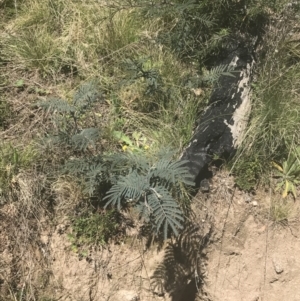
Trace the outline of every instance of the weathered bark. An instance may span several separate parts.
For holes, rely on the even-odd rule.
[[[195,181],[200,177],[204,170],[211,161],[214,154],[224,158],[233,155],[242,140],[243,135],[245,131],[251,107],[250,92],[250,81],[254,63],[254,59],[247,49],[243,48],[237,48],[228,55],[226,59],[222,61],[222,64],[229,64],[234,68],[233,77],[224,75],[221,76],[218,83],[212,92],[208,106],[202,114],[189,145],[184,151],[181,157],[182,160],[187,160],[186,165],[193,176]]]

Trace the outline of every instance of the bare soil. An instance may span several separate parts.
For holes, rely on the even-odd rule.
[[[300,258],[298,254],[300,246],[299,199],[295,201],[289,200],[288,220],[276,220],[280,215],[278,211],[285,211],[286,207],[279,207],[275,210],[270,209],[278,197],[269,192],[257,191],[257,195],[250,195],[231,188],[230,178],[223,175],[215,178],[217,194],[212,193],[206,201],[207,211],[214,216],[214,239],[207,250],[207,257],[206,276],[204,290],[209,296],[210,300],[217,301],[271,301],[288,300],[293,301],[300,300]]]
[[[300,301],[300,255],[299,200],[289,200],[289,210],[286,219],[275,213],[283,209],[279,206],[276,212],[270,210],[272,202],[277,196],[270,192],[258,191],[254,194],[247,194],[234,187],[233,179],[224,171],[214,175],[209,193],[198,192],[193,202],[193,215],[185,230],[177,240],[169,241],[162,245],[149,242],[132,233],[119,244],[111,244],[99,249],[90,248],[85,256],[79,256],[72,249],[72,245],[68,236],[69,227],[67,218],[63,217],[58,221],[27,216],[28,222],[20,220],[14,204],[2,206],[0,210],[0,300],[48,300],[89,301],[93,300],[106,301],[147,301],[154,300],[177,301],[280,301],[285,300]]]

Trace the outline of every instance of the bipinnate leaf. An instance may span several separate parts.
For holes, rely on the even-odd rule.
[[[177,237],[178,233],[178,229],[182,229],[182,224],[180,223],[184,221],[182,212],[180,208],[167,189],[161,186],[157,186],[151,189],[152,193],[148,197],[148,204],[151,209],[154,222],[154,226],[157,233],[163,228],[164,238],[166,239],[168,235],[168,229],[170,228]]]
[[[134,171],[127,176],[120,176],[117,183],[111,187],[104,199],[109,201],[105,204],[105,209],[109,205],[116,206],[120,211],[122,201],[138,201],[141,197],[149,187],[149,184],[146,178],[140,175],[135,171]]]

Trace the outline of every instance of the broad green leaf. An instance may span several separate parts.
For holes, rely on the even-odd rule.
[[[287,197],[287,196],[289,189],[289,183],[286,179],[285,184],[285,188],[282,195],[283,198]]]
[[[123,142],[127,144],[132,147],[133,145],[133,143],[129,137],[120,131],[114,131],[113,134],[113,136],[121,142]]]
[[[272,161],[272,165],[280,171],[283,172],[283,168],[278,164],[276,162]]]

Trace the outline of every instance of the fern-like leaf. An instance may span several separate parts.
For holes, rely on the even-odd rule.
[[[136,170],[140,173],[145,175],[150,167],[149,158],[142,154],[134,153],[117,153],[112,155],[105,157],[106,163],[109,167],[110,170],[112,174],[129,174],[132,170]]]
[[[202,80],[205,82],[209,82],[209,83],[213,84],[219,80],[220,76],[224,75],[228,76],[235,77],[231,72],[233,71],[233,68],[229,65],[218,65],[210,70],[207,74],[203,76]]]
[[[97,186],[101,183],[101,178],[104,178],[105,180],[106,169],[104,165],[102,164],[95,164],[89,167],[89,171],[86,174],[85,181],[86,179],[84,192],[89,194],[89,196],[92,196],[93,195],[95,191]]]
[[[75,112],[75,108],[67,102],[61,99],[57,98],[50,98],[49,100],[41,102],[36,103],[36,105],[46,110],[55,111],[59,112],[60,113],[73,113]]]
[[[178,229],[183,229],[182,223],[184,220],[182,213],[179,206],[174,200],[167,189],[161,186],[157,186],[150,189],[152,193],[147,197],[148,204],[151,209],[154,221],[154,225],[157,233],[163,228],[164,238],[166,239],[168,235],[168,229],[171,228],[173,232],[177,237],[178,233]]]
[[[187,185],[194,185],[194,182],[192,181],[192,177],[189,172],[187,168],[185,167],[186,161],[182,160],[183,161],[174,161],[163,159],[161,159],[152,167],[151,172],[151,177],[162,179],[166,182],[167,186],[169,183],[174,184],[183,183]]]
[[[139,200],[142,196],[149,188],[149,184],[147,178],[144,176],[139,175],[135,170],[127,176],[120,176],[117,183],[109,190],[104,200],[108,200],[105,206],[105,209],[109,205],[116,206],[120,211],[121,207],[121,203],[123,200],[130,201],[135,201]]]
[[[88,172],[89,172],[91,163],[88,159],[84,158],[73,158],[70,160],[63,166],[62,171],[62,172],[67,173],[74,175],[78,175],[85,174]]]
[[[81,151],[85,151],[90,144],[95,145],[95,142],[98,140],[99,136],[99,130],[96,128],[86,128],[88,129],[83,129],[80,133],[72,136],[71,140],[75,148],[81,150]]]
[[[211,17],[205,14],[201,14],[203,15],[194,16],[195,20],[199,21],[199,23],[200,23],[207,27],[208,28],[214,25],[215,24],[211,19]]]
[[[89,82],[80,86],[73,98],[73,102],[74,106],[80,109],[84,109],[89,106],[91,106],[92,103],[96,102],[100,95],[95,84],[93,82]]]

